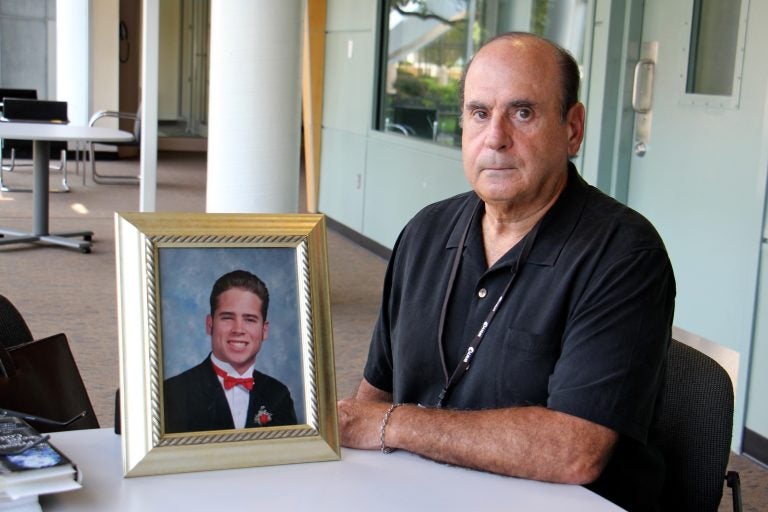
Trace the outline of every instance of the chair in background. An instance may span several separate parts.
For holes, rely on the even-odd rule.
[[[21,314],[8,298],[0,294],[0,345],[7,348],[13,347],[33,340],[32,334]]]
[[[15,165],[16,156],[17,152],[22,152],[31,155],[32,147],[32,142],[25,140],[4,140],[0,138],[0,149],[3,153],[0,157],[0,164],[4,170],[8,171],[12,170]],[[0,88],[0,116],[3,112],[3,100],[6,98],[31,99],[37,99],[37,91],[34,89],[20,89]],[[10,162],[7,166],[4,158],[8,158]]]
[[[10,88],[0,88],[0,99],[7,97],[11,98],[32,99],[37,99],[37,93],[36,89]]]
[[[111,145],[120,146],[131,146],[135,147],[140,145],[141,135],[141,124],[140,109],[135,113],[122,112],[105,110],[96,112],[91,118],[89,122],[89,126],[93,126],[100,120],[106,118],[128,119],[133,121],[133,139],[126,142],[120,142],[110,143]],[[105,175],[97,173],[94,146],[92,142],[88,142],[88,150],[91,166],[91,174],[94,182],[101,184],[117,183],[132,184],[136,184],[140,182],[140,176],[128,175]]]
[[[16,98],[8,96],[3,96],[3,104],[2,113],[4,120],[20,122],[39,122],[68,123],[67,108],[67,103],[62,101],[49,101],[26,98]],[[16,160],[19,151],[31,151],[31,141],[4,140],[2,144],[4,150],[10,150],[10,165],[0,164],[0,190],[7,192],[28,192],[32,189],[16,189],[7,187],[3,182],[3,172],[13,172],[16,167],[26,166],[31,168],[31,164],[19,164]],[[62,172],[62,185],[60,189],[52,189],[53,192],[70,192],[67,180],[67,143],[62,141],[50,143],[52,155],[59,158],[60,162],[58,166],[51,166],[52,169]]]
[[[717,362],[699,351],[673,339],[668,354],[665,382],[662,389],[660,408],[655,427],[664,442],[663,449],[666,466],[666,475],[662,501],[665,510],[706,512],[717,511],[722,498],[724,482],[732,489],[733,509],[741,512],[741,496],[738,472],[727,471],[732,433],[734,402],[733,388],[729,375]]]
[[[3,171],[12,172],[16,167],[31,167],[30,163],[20,164],[16,163],[17,154],[31,155],[32,151],[32,141],[25,140],[5,139],[0,139],[0,190],[5,191],[12,191],[3,185]],[[2,103],[6,98],[37,99],[37,91],[34,89],[18,89],[0,88],[0,114],[3,114]],[[8,165],[4,162],[7,157],[9,161]]]
[[[437,112],[434,108],[430,108],[403,106],[395,106],[393,113],[393,126],[404,127],[408,134],[414,136],[431,140],[436,140],[438,124]]]
[[[66,336],[62,333],[35,341],[20,313],[8,299],[0,295],[0,393],[0,408],[20,413],[39,432],[93,428],[98,428],[99,424],[68,343]]]

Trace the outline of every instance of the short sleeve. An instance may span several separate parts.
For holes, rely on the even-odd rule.
[[[394,301],[396,296],[393,292],[394,280],[398,257],[398,251],[403,235],[402,231],[396,242],[385,273],[380,311],[378,318],[373,331],[366,364],[364,370],[364,377],[367,382],[377,388],[392,394],[394,373],[391,337],[391,314],[395,307]]]
[[[675,284],[670,262],[662,247],[634,251],[612,263],[594,277],[575,308],[564,333],[561,355],[549,380],[548,407],[597,423],[644,443],[647,437],[658,392],[661,385],[674,308]]]

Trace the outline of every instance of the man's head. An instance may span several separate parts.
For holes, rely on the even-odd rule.
[[[210,298],[211,313],[206,317],[206,332],[211,336],[212,352],[217,358],[230,364],[241,374],[252,365],[268,333],[267,313],[269,301],[267,286],[255,275],[243,270],[236,270],[220,277],[213,286]]]
[[[480,49],[467,68],[461,90],[462,149],[465,174],[476,193],[488,204],[523,212],[534,210],[548,204],[555,198],[566,182],[568,159],[578,152],[583,137],[584,108],[577,100],[579,80],[578,67],[571,56],[558,46],[535,35],[524,33],[508,33],[493,39]]]
[[[571,54],[566,50],[555,43],[530,33],[524,32],[510,32],[498,35],[492,38],[483,45],[486,46],[491,44],[498,40],[531,37],[545,42],[551,45],[557,53],[558,64],[560,68],[561,104],[561,119],[565,120],[568,112],[572,106],[578,103],[578,98],[581,81],[580,72],[578,64]],[[466,76],[472,61],[471,59],[459,82],[459,106],[463,108],[464,100],[464,92]]]

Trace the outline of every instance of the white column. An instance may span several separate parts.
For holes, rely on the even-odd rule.
[[[298,210],[300,140],[301,40],[303,0],[229,0],[211,2],[210,78],[207,187],[207,211],[225,213],[292,213]]]
[[[50,100],[54,99],[68,102],[68,116],[72,124],[86,125],[89,119],[90,99],[90,65],[89,38],[90,4],[89,0],[56,0],[56,92],[55,97],[41,98]]]
[[[141,178],[140,183],[140,203],[139,208],[141,212],[154,212],[156,207],[158,112],[158,70],[159,56],[158,52],[159,38],[159,0],[144,0],[142,11],[142,71],[141,114],[140,169]]]

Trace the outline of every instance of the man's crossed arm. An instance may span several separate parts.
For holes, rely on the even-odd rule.
[[[409,451],[441,462],[507,475],[538,480],[582,485],[592,482],[600,475],[608,461],[618,437],[616,431],[574,416],[537,406],[471,411],[460,411],[427,408],[405,404],[393,410],[384,432],[384,441],[387,447]],[[363,380],[354,398],[341,399],[338,403],[339,421],[342,446],[361,449],[380,449],[382,440],[382,421],[391,404],[392,396]]]

